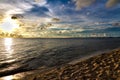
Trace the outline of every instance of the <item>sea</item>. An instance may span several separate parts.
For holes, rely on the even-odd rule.
[[[76,60],[85,58],[93,55],[105,53],[105,51],[109,51],[115,49],[120,48],[120,38],[77,38],[57,39],[50,39],[44,38],[46,39],[32,38],[21,38],[23,39],[15,38],[1,38],[0,41],[0,77],[16,74],[29,71],[35,70],[41,67],[41,68],[43,67],[47,68],[64,65]]]

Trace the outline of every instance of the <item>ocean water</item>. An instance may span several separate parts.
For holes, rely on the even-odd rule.
[[[120,47],[120,38],[91,38],[67,39],[17,39],[7,38],[3,38],[1,39],[0,40],[0,77],[7,76],[5,75],[10,75],[23,72],[29,71],[37,69],[41,67],[51,67],[58,66],[71,62],[75,60],[96,54],[103,51],[115,49]]]

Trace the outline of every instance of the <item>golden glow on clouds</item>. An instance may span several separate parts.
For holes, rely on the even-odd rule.
[[[5,32],[11,32],[15,30],[13,29],[19,28],[19,25],[17,20],[10,19],[12,18],[10,17],[6,17],[6,19],[5,17],[0,25],[0,28]]]

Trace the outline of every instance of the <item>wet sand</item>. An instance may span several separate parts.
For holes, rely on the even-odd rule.
[[[45,70],[42,71],[42,69],[38,70],[34,70],[32,74],[27,75],[24,73],[26,76],[24,78],[18,79],[13,79],[16,80],[120,80],[120,49],[117,49],[110,52],[106,53],[105,53],[95,56],[89,58],[81,61],[77,61],[77,63],[67,64],[60,66],[58,66]]]
[[[23,80],[120,80],[120,49],[115,49],[117,50],[114,50],[108,53],[104,53],[90,58],[73,64],[68,64],[58,67],[58,66],[54,68],[47,70],[43,72],[38,73],[36,73],[40,71],[38,71],[35,73],[31,75],[25,77]]]

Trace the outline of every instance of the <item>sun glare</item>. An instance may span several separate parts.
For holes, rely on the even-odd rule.
[[[13,80],[13,76],[8,76],[4,77],[4,79],[2,80]]]
[[[4,44],[7,52],[10,53],[12,53],[12,47],[11,49],[12,43],[12,38],[5,38],[4,40]]]
[[[1,29],[5,32],[11,32],[15,29],[19,27],[19,25],[17,21],[18,20],[14,20],[10,18],[12,17],[6,17],[3,21],[3,22],[0,26]]]

